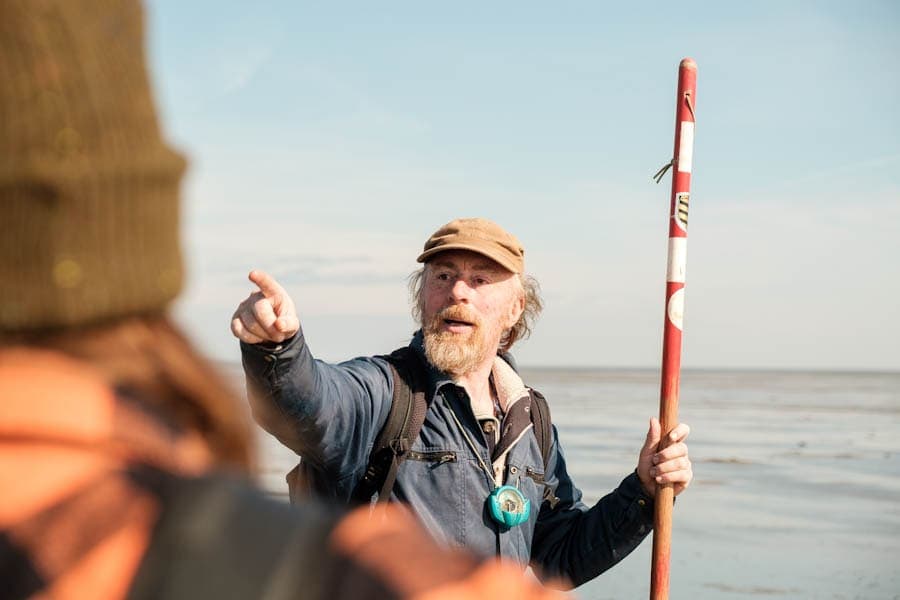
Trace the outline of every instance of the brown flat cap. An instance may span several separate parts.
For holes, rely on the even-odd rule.
[[[455,219],[440,228],[426,241],[423,252],[417,258],[417,262],[427,262],[438,253],[451,250],[468,250],[482,255],[496,262],[511,272],[519,274],[524,273],[524,250],[518,239],[493,222],[482,218]]]

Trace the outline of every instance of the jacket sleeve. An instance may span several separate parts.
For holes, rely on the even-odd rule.
[[[536,526],[531,555],[531,564],[542,579],[554,578],[567,581],[576,587],[594,578],[620,561],[639,545],[653,527],[653,500],[645,493],[636,473],[629,474],[617,488],[600,499],[593,507],[589,508],[582,502],[582,493],[573,483],[566,469],[565,459],[558,441],[557,429],[554,425],[552,445],[544,481],[553,489],[558,500],[554,506],[547,502],[543,502]]]
[[[302,457],[310,467],[348,493],[365,467],[375,438],[386,421],[392,400],[393,380],[387,360],[376,357],[357,358],[340,364],[330,364],[313,358],[301,331],[281,345],[267,344],[252,345],[241,343],[242,359],[248,386],[248,394],[254,418],[263,428]]]

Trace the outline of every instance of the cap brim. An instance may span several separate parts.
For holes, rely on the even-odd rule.
[[[448,251],[458,250],[474,252],[488,258],[510,272],[515,273],[519,272],[517,266],[501,253],[492,248],[483,248],[472,244],[451,243],[426,250],[417,257],[417,262],[426,263],[437,254]]]

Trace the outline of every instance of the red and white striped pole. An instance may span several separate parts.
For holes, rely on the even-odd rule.
[[[672,183],[670,207],[668,257],[660,400],[660,419],[662,435],[659,450],[669,445],[667,436],[678,423],[678,407],[683,321],[687,226],[693,152],[697,66],[693,59],[685,58],[680,62],[678,82]],[[650,599],[664,600],[668,598],[672,519],[674,493],[673,484],[657,484],[655,503]]]

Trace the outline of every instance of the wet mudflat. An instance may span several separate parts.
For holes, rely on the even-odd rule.
[[[900,599],[900,571],[896,567],[900,549],[900,373],[846,373],[711,371],[686,371],[682,374],[681,419],[692,426],[690,445],[695,473],[694,485],[678,499],[674,515],[671,597],[675,599],[757,599],[761,598]],[[637,451],[645,435],[647,417],[657,411],[659,374],[651,370],[525,369],[524,380],[547,396],[562,440],[571,474],[591,504],[634,468]],[[599,600],[649,597],[650,539],[615,568],[575,592],[578,598]],[[262,440],[262,482],[273,491],[283,491],[283,473],[293,466],[294,456],[265,436]]]

